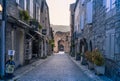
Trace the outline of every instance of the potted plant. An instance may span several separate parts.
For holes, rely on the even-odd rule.
[[[87,60],[88,65],[88,69],[93,70],[91,69],[95,69],[94,68],[93,58],[92,60],[93,56],[92,52],[88,51],[85,53],[85,56]]]
[[[102,75],[101,74],[103,75],[105,72],[105,65],[104,67],[105,62],[103,57],[100,51],[96,50],[95,50],[91,53],[93,53],[93,57],[94,65],[96,66],[94,66],[96,74],[98,75]]]
[[[20,10],[20,12],[19,12],[21,20],[28,22],[28,21],[30,18],[30,17],[28,12],[24,10]]]

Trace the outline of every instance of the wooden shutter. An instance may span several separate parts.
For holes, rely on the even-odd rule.
[[[86,13],[87,20],[87,24],[91,24],[92,22],[92,7],[93,9],[92,5],[92,1],[91,1],[87,3],[87,10],[86,8],[87,12],[86,10],[87,14]]]

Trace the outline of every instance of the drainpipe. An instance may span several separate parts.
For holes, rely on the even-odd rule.
[[[3,3],[2,7],[3,5],[2,17],[2,21],[1,34],[1,42],[0,42],[1,44],[0,48],[1,46],[0,55],[0,59],[1,65],[0,66],[1,70],[0,68],[0,75],[2,79],[5,75],[5,34],[6,20],[6,0],[2,0],[2,5]]]

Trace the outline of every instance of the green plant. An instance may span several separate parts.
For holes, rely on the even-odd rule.
[[[54,42],[54,40],[49,40],[49,43],[52,47],[53,49],[55,47]]]
[[[93,63],[97,65],[98,66],[100,66],[104,65],[104,59],[100,51],[96,50],[95,49],[92,53],[93,55],[93,59],[91,59],[95,62]]]
[[[88,61],[93,62],[93,56],[92,52],[88,51],[85,53],[85,57],[86,57]]]
[[[39,29],[42,29],[42,27],[39,23]]]
[[[21,20],[28,21],[30,18],[29,13],[27,11],[23,10],[20,11],[20,16]]]

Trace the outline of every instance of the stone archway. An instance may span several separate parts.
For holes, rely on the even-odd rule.
[[[65,44],[64,40],[59,40],[58,43],[58,51],[64,51],[65,49],[65,47],[64,44],[65,46],[64,42]]]
[[[54,37],[54,40],[55,40],[55,47],[54,47],[54,52],[57,53],[59,52],[59,50],[64,50],[64,52],[67,52],[68,53],[70,52],[70,32],[60,32],[60,31],[56,32]],[[64,48],[62,49],[62,48]],[[59,45],[58,44],[59,44]],[[61,49],[60,49],[61,48]]]

